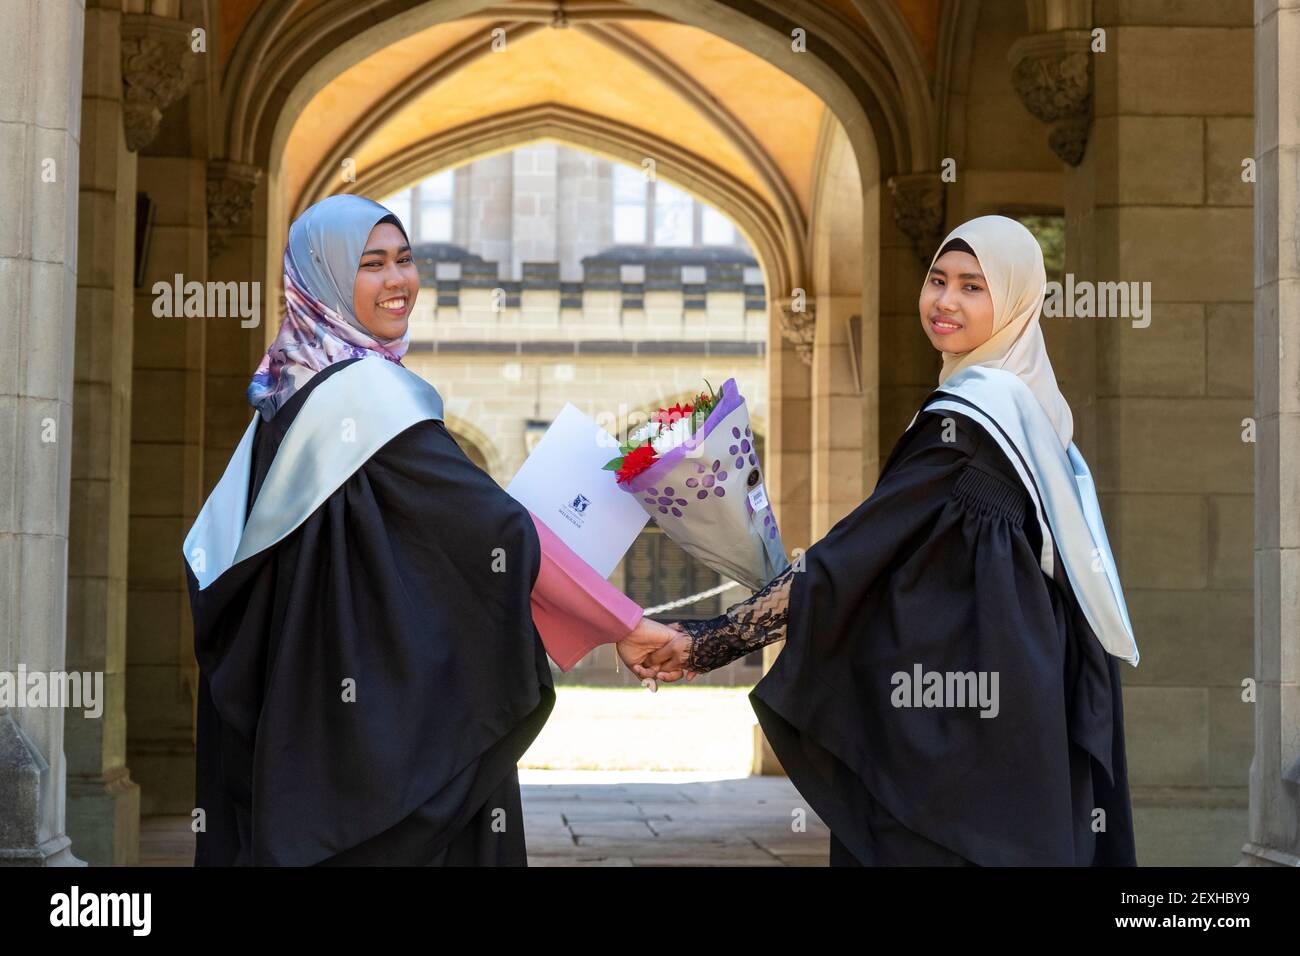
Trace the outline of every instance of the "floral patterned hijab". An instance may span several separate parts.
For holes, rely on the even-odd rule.
[[[318,371],[337,362],[374,353],[399,365],[409,345],[409,328],[401,337],[386,341],[377,338],[359,322],[353,309],[353,290],[360,259],[371,230],[381,221],[391,221],[407,235],[399,219],[382,205],[364,197],[347,194],[329,197],[311,206],[291,225],[284,257],[286,313],[275,338],[247,387],[247,400],[268,422],[280,407]]]

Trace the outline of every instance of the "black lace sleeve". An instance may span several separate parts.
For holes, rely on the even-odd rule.
[[[792,565],[748,599],[734,605],[722,614],[710,619],[680,622],[681,627],[691,636],[691,645],[686,664],[687,670],[705,672],[719,668],[767,644],[785,639],[791,581],[795,572]]]

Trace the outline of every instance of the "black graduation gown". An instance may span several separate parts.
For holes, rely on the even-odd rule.
[[[530,596],[541,562],[540,544],[529,513],[465,456],[440,421],[427,420],[398,434],[339,487],[306,521],[279,543],[231,567],[201,593],[187,563],[200,675],[195,804],[206,812],[206,832],[198,833],[195,865],[526,865],[517,761],[543,726],[555,702],[550,668],[531,616]],[[255,432],[249,499],[251,509],[284,435],[315,387],[355,359],[318,372]],[[355,681],[355,701],[346,700],[344,681]]]
[[[997,442],[965,415],[926,411],[896,445],[871,496],[805,552],[805,571],[792,576],[785,646],[750,696],[760,724],[792,782],[833,832],[831,865],[1136,865],[1124,745],[1119,660],[1104,651],[1079,608],[1057,559],[1054,579],[1040,569],[1040,530],[1030,498]],[[915,674],[916,663],[926,672],[998,672],[999,712],[982,718],[979,707],[896,707],[894,673]]]

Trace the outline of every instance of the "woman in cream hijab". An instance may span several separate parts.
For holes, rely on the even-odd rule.
[[[921,318],[933,345],[942,352],[943,365],[939,380],[941,385],[962,370],[975,366],[1001,369],[1016,375],[1033,393],[1065,447],[1071,443],[1073,420],[1068,404],[1059,390],[1039,322],[1044,299],[1046,277],[1041,250],[1035,238],[1019,221],[1000,216],[984,216],[966,223],[952,232],[942,248],[943,256],[966,274],[982,275],[988,294],[986,306],[993,315],[993,329],[985,341],[970,348],[972,338],[935,329],[930,316],[952,324],[955,310],[939,297],[941,285],[929,280],[922,294],[922,307],[929,301],[929,312]],[[931,272],[941,256],[937,252],[931,264]],[[985,251],[977,258],[971,246]],[[969,301],[984,300],[981,295]]]
[[[1023,224],[990,215],[967,222],[950,233],[933,259],[918,302],[921,328],[944,359],[939,383],[893,450],[872,495],[755,596],[710,620],[682,624],[683,635],[650,660],[646,673],[669,679],[717,668],[767,643],[786,639],[786,647],[750,696],[760,723],[785,771],[831,831],[832,865],[1135,865],[1118,662],[1137,663],[1137,652],[1086,464],[1073,444],[1071,412],[1057,385],[1039,324],[1046,280],[1041,249]]]

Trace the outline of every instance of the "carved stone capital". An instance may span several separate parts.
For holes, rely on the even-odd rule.
[[[1014,42],[1008,52],[1013,85],[1023,104],[1033,116],[1050,127],[1048,142],[1053,151],[1070,166],[1077,166],[1083,159],[1091,120],[1093,73],[1090,32],[1086,30],[1059,30],[1023,37]]]
[[[225,250],[233,232],[249,220],[253,206],[253,195],[262,175],[262,170],[254,166],[229,160],[212,160],[208,162],[206,189],[209,256],[214,256]]]
[[[197,72],[197,58],[191,49],[191,25],[175,19],[147,14],[124,14],[121,21],[121,62],[124,123],[127,147],[133,151],[138,151],[149,144],[157,134],[163,111],[187,92]]]
[[[923,264],[928,264],[943,236],[945,205],[945,186],[938,172],[893,175],[887,182],[892,197],[893,217],[898,229],[911,240],[914,251]]]
[[[797,355],[805,365],[811,366],[816,328],[816,301],[804,297],[801,309],[796,309],[794,299],[786,297],[777,301],[782,336],[794,346]]]

